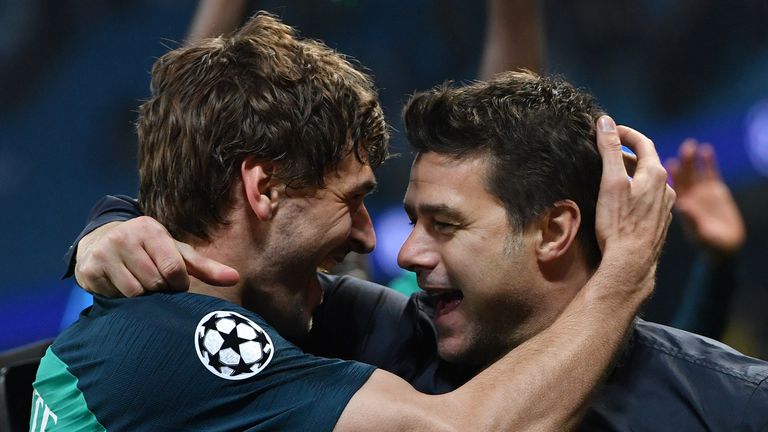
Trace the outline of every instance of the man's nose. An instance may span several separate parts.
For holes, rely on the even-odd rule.
[[[403,268],[414,272],[419,270],[432,269],[437,265],[438,257],[436,252],[430,247],[430,243],[428,238],[416,224],[398,253],[398,265]]]
[[[352,229],[350,234],[350,238],[352,242],[352,250],[355,252],[364,254],[369,253],[375,248],[376,242],[376,236],[370,216],[365,205],[363,205],[352,215]]]

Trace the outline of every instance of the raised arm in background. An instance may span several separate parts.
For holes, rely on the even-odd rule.
[[[248,0],[200,0],[186,39],[186,43],[191,43],[201,39],[213,37],[226,34],[234,30],[240,26],[248,10]]]
[[[500,72],[524,68],[540,74],[544,68],[544,38],[541,11],[541,2],[534,0],[488,0],[486,10],[486,28],[484,50],[480,69],[479,78],[485,80]]]
[[[687,237],[696,246],[698,253],[694,263],[680,304],[672,322],[673,326],[716,339],[721,339],[727,324],[729,308],[737,282],[737,257],[746,239],[746,231],[742,217],[734,199],[719,172],[714,151],[711,145],[688,139],[681,144],[678,157],[668,160],[666,164],[678,197],[676,208],[682,219]]]

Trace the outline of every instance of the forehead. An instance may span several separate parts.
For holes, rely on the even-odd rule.
[[[419,154],[413,164],[408,188],[405,199],[405,207],[415,211],[424,206],[447,208],[469,211],[499,207],[503,210],[503,206],[500,200],[488,190],[486,183],[487,174],[490,167],[486,158],[482,156],[471,156],[460,158],[456,158],[430,152]]]
[[[326,187],[331,188],[340,189],[345,192],[358,192],[367,193],[374,189],[376,182],[372,168],[368,164],[360,162],[354,154],[350,153],[343,159],[335,169],[328,173],[326,177]]]

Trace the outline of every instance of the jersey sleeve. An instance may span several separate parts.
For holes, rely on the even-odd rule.
[[[66,266],[63,278],[69,277],[73,275],[75,265],[77,246],[81,239],[94,230],[108,223],[116,221],[126,221],[144,215],[135,199],[124,195],[108,195],[98,200],[90,212],[85,227],[68,249],[64,257]]]
[[[107,299],[97,296],[93,309],[55,341],[52,350],[75,381],[89,412],[106,430],[172,430],[331,431],[350,399],[368,379],[376,368],[361,363],[317,357],[307,354],[283,338],[258,315],[221,300],[193,294],[154,294],[135,299]],[[48,401],[54,390],[43,386],[36,387],[43,400]],[[56,416],[63,409],[61,405],[49,407]]]

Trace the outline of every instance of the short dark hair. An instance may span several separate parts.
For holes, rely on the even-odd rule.
[[[600,253],[595,234],[595,211],[602,169],[602,162],[596,147],[595,121],[603,112],[591,95],[573,86],[560,77],[541,77],[529,71],[501,73],[490,80],[457,87],[449,83],[414,95],[404,109],[405,126],[410,143],[418,153],[433,152],[457,157],[476,156],[487,157],[491,168],[485,175],[489,190],[503,202],[514,228],[523,230],[558,200],[571,199],[579,206],[582,219],[578,235],[589,264],[594,269],[599,263]]]
[[[298,38],[294,30],[267,13],[258,13],[234,34],[205,40],[170,51],[155,62],[152,71],[151,97],[140,108],[137,124],[139,143],[140,203],[147,214],[160,220],[176,238],[190,234],[209,241],[211,227],[226,223],[226,212],[231,202],[231,187],[238,176],[241,162],[248,155],[277,163],[275,175],[292,188],[323,187],[325,176],[352,152],[358,160],[375,168],[388,157],[388,131],[372,80],[343,56],[318,41]]]

